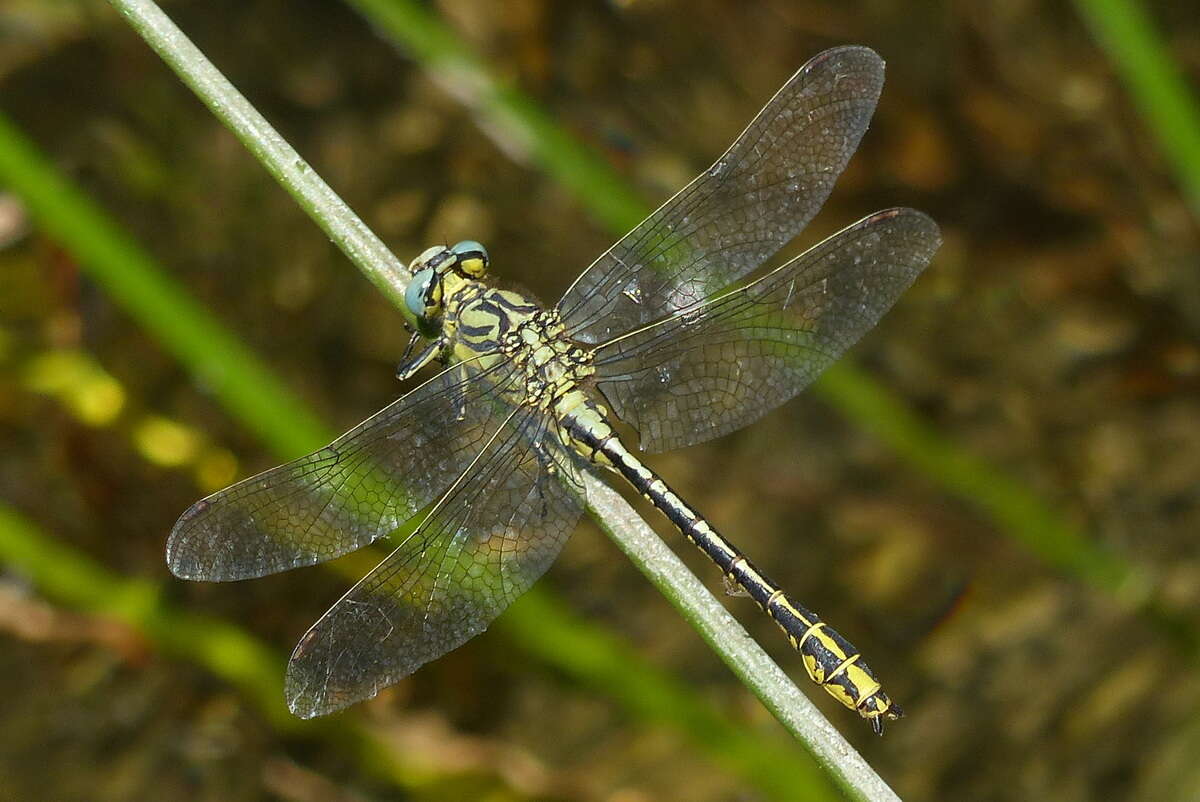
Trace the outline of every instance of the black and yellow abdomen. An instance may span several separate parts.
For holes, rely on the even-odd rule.
[[[791,600],[781,588],[757,568],[740,550],[721,535],[627,449],[606,422],[596,420],[595,412],[585,407],[581,413],[575,413],[562,423],[569,442],[586,458],[617,471],[664,514],[687,538],[717,564],[728,581],[748,594],[781,628],[791,644],[800,653],[808,676],[839,702],[867,719],[877,733],[882,733],[883,721],[899,719],[904,714],[882,689],[881,684],[850,642],[812,612]]]

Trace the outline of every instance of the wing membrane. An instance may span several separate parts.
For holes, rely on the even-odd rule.
[[[541,411],[518,409],[497,430],[484,449],[413,534],[356,585],[313,626],[294,650],[288,669],[286,692],[291,711],[304,718],[325,714],[371,696],[486,629],[489,624],[548,568],[581,515],[582,504],[567,482],[581,489],[577,464],[546,431],[546,419]]]
[[[168,540],[167,561],[172,572],[184,578],[211,581],[251,578],[324,561],[360,548],[400,526],[439,495],[478,453],[493,428],[498,407],[507,411],[502,400],[504,390],[514,379],[514,369],[506,363],[481,371],[470,363],[460,363],[440,373],[317,452],[250,478],[195,503],[177,521]]]
[[[784,86],[712,168],[704,172],[596,260],[568,290],[558,307],[569,334],[584,343],[600,343],[709,297],[752,270],[794,237],[819,210],[858,144],[873,113],[883,82],[884,64],[877,54],[865,47],[844,47],[825,51],[806,63]]]
[[[643,451],[663,451],[702,442],[748,424],[798,393],[876,323],[924,268],[940,244],[939,228],[925,214],[909,209],[891,209],[866,217],[749,285],[693,307],[596,349],[597,384],[619,416],[639,430]]]

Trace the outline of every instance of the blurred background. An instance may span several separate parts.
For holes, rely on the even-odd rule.
[[[801,247],[883,206],[912,205],[935,216],[946,240],[933,265],[883,321],[818,388],[735,435],[649,461],[778,580],[855,641],[909,714],[882,738],[807,682],[799,659],[746,598],[728,605],[902,797],[914,799],[1200,799],[1200,615],[1200,274],[1200,154],[1188,110],[1152,70],[1161,67],[1194,95],[1200,70],[1200,19],[1191,3],[1152,2],[1142,7],[1160,40],[1140,40],[1140,17],[1118,18],[1125,3],[643,0],[576,2],[181,0],[164,9],[405,262],[429,244],[476,238],[488,245],[496,274],[552,303],[599,251],[718,155],[797,66],[832,44],[868,44],[888,61],[888,80],[871,131]],[[281,691],[285,654],[371,557],[249,582],[202,586],[173,579],[164,566],[164,539],[176,517],[196,498],[310,447],[379,409],[401,391],[391,375],[407,340],[399,315],[116,13],[100,2],[9,0],[0,6],[0,799],[380,800],[385,799],[777,800],[841,798],[803,752],[596,527],[585,521],[544,580],[484,635],[346,714],[303,724],[285,714]],[[511,89],[507,119],[485,114],[435,56],[460,48]],[[648,518],[716,592],[721,578],[660,519]],[[247,411],[279,389],[295,395],[256,425]],[[1140,84],[1126,82],[1128,64],[1151,70]],[[193,309],[226,331],[194,326]],[[255,356],[269,374],[242,371]]]

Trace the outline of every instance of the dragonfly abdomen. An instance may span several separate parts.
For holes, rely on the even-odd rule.
[[[583,425],[569,416],[563,423],[576,448],[595,462],[614,468],[665,515],[685,537],[704,552],[721,570],[726,579],[749,595],[781,628],[792,646],[801,653],[805,668],[811,679],[842,704],[869,720],[876,732],[882,732],[883,720],[894,720],[904,714],[882,689],[880,683],[854,646],[812,612],[792,601],[780,587],[758,569],[738,548],[728,541],[628,450],[610,428]]]
[[[882,719],[896,720],[903,715],[902,710],[882,691],[881,684],[856,648],[842,635],[824,622],[813,612],[791,600],[786,593],[759,574],[768,588],[773,588],[765,604],[760,604],[786,635],[791,645],[801,653],[805,668],[810,677],[843,705],[857,711],[871,722],[876,731],[882,731]],[[747,559],[744,567],[758,575],[757,570]],[[750,595],[761,597],[762,591]],[[739,580],[738,585],[747,586]]]

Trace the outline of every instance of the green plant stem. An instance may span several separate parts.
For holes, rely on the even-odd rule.
[[[180,30],[155,3],[144,0],[114,0],[110,3],[208,107],[253,154],[355,265],[401,312],[411,325],[415,319],[404,303],[404,289],[412,275],[386,246]]]
[[[1075,0],[1076,7],[1111,60],[1171,166],[1194,214],[1200,218],[1200,106],[1159,34],[1144,6],[1136,0]]]

